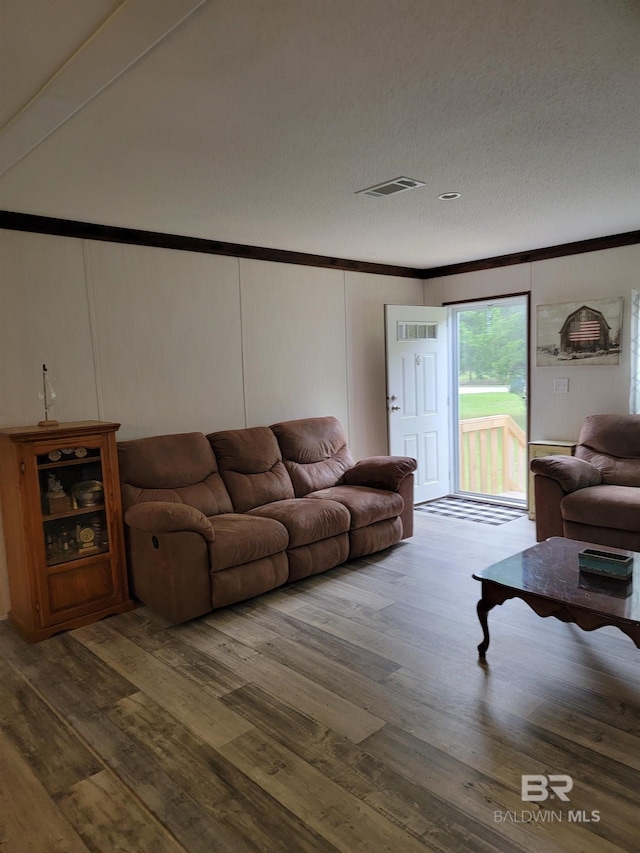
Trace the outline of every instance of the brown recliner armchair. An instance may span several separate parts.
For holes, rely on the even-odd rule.
[[[538,541],[557,536],[625,549],[640,551],[640,415],[618,415],[591,415],[584,419],[574,457],[550,456],[531,460],[531,469],[534,474],[536,529]]]

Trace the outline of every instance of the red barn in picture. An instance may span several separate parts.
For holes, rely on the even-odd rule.
[[[568,315],[560,331],[560,351],[565,353],[608,352],[610,348],[610,332],[611,328],[601,312],[584,305]]]

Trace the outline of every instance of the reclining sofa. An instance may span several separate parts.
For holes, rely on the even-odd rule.
[[[339,422],[333,416],[289,421],[272,425],[205,434],[194,432],[118,442],[118,450],[129,574],[134,595],[171,623],[178,624],[293,581],[328,570],[346,561],[384,549],[413,534],[413,474],[417,463],[410,457],[370,457],[355,464]]]
[[[640,551],[640,415],[625,415],[606,414],[588,416],[583,423],[574,456],[552,456],[533,459],[531,463],[534,480],[536,531],[538,541],[557,536],[619,548]]]

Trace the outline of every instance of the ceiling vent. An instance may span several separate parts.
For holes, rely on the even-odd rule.
[[[396,194],[424,186],[424,182],[419,181],[405,177],[400,177],[356,192],[356,194],[364,194],[371,197],[377,198]]]

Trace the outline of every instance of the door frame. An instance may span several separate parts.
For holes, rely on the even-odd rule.
[[[532,333],[531,290],[476,298],[443,302],[443,307],[449,308],[450,347],[450,435],[452,487],[459,488],[459,428],[458,382],[456,374],[458,359],[457,349],[458,341],[457,324],[453,322],[454,313],[452,309],[517,298],[524,298],[527,312],[526,335],[526,378],[527,384],[526,413],[527,441],[530,441],[531,408],[530,404],[531,390],[531,345]],[[495,499],[490,496],[478,494],[477,499],[489,503],[509,503],[508,499]],[[528,505],[529,498],[527,477],[525,491],[525,505]],[[462,493],[458,490],[456,494],[470,495],[471,493]]]

